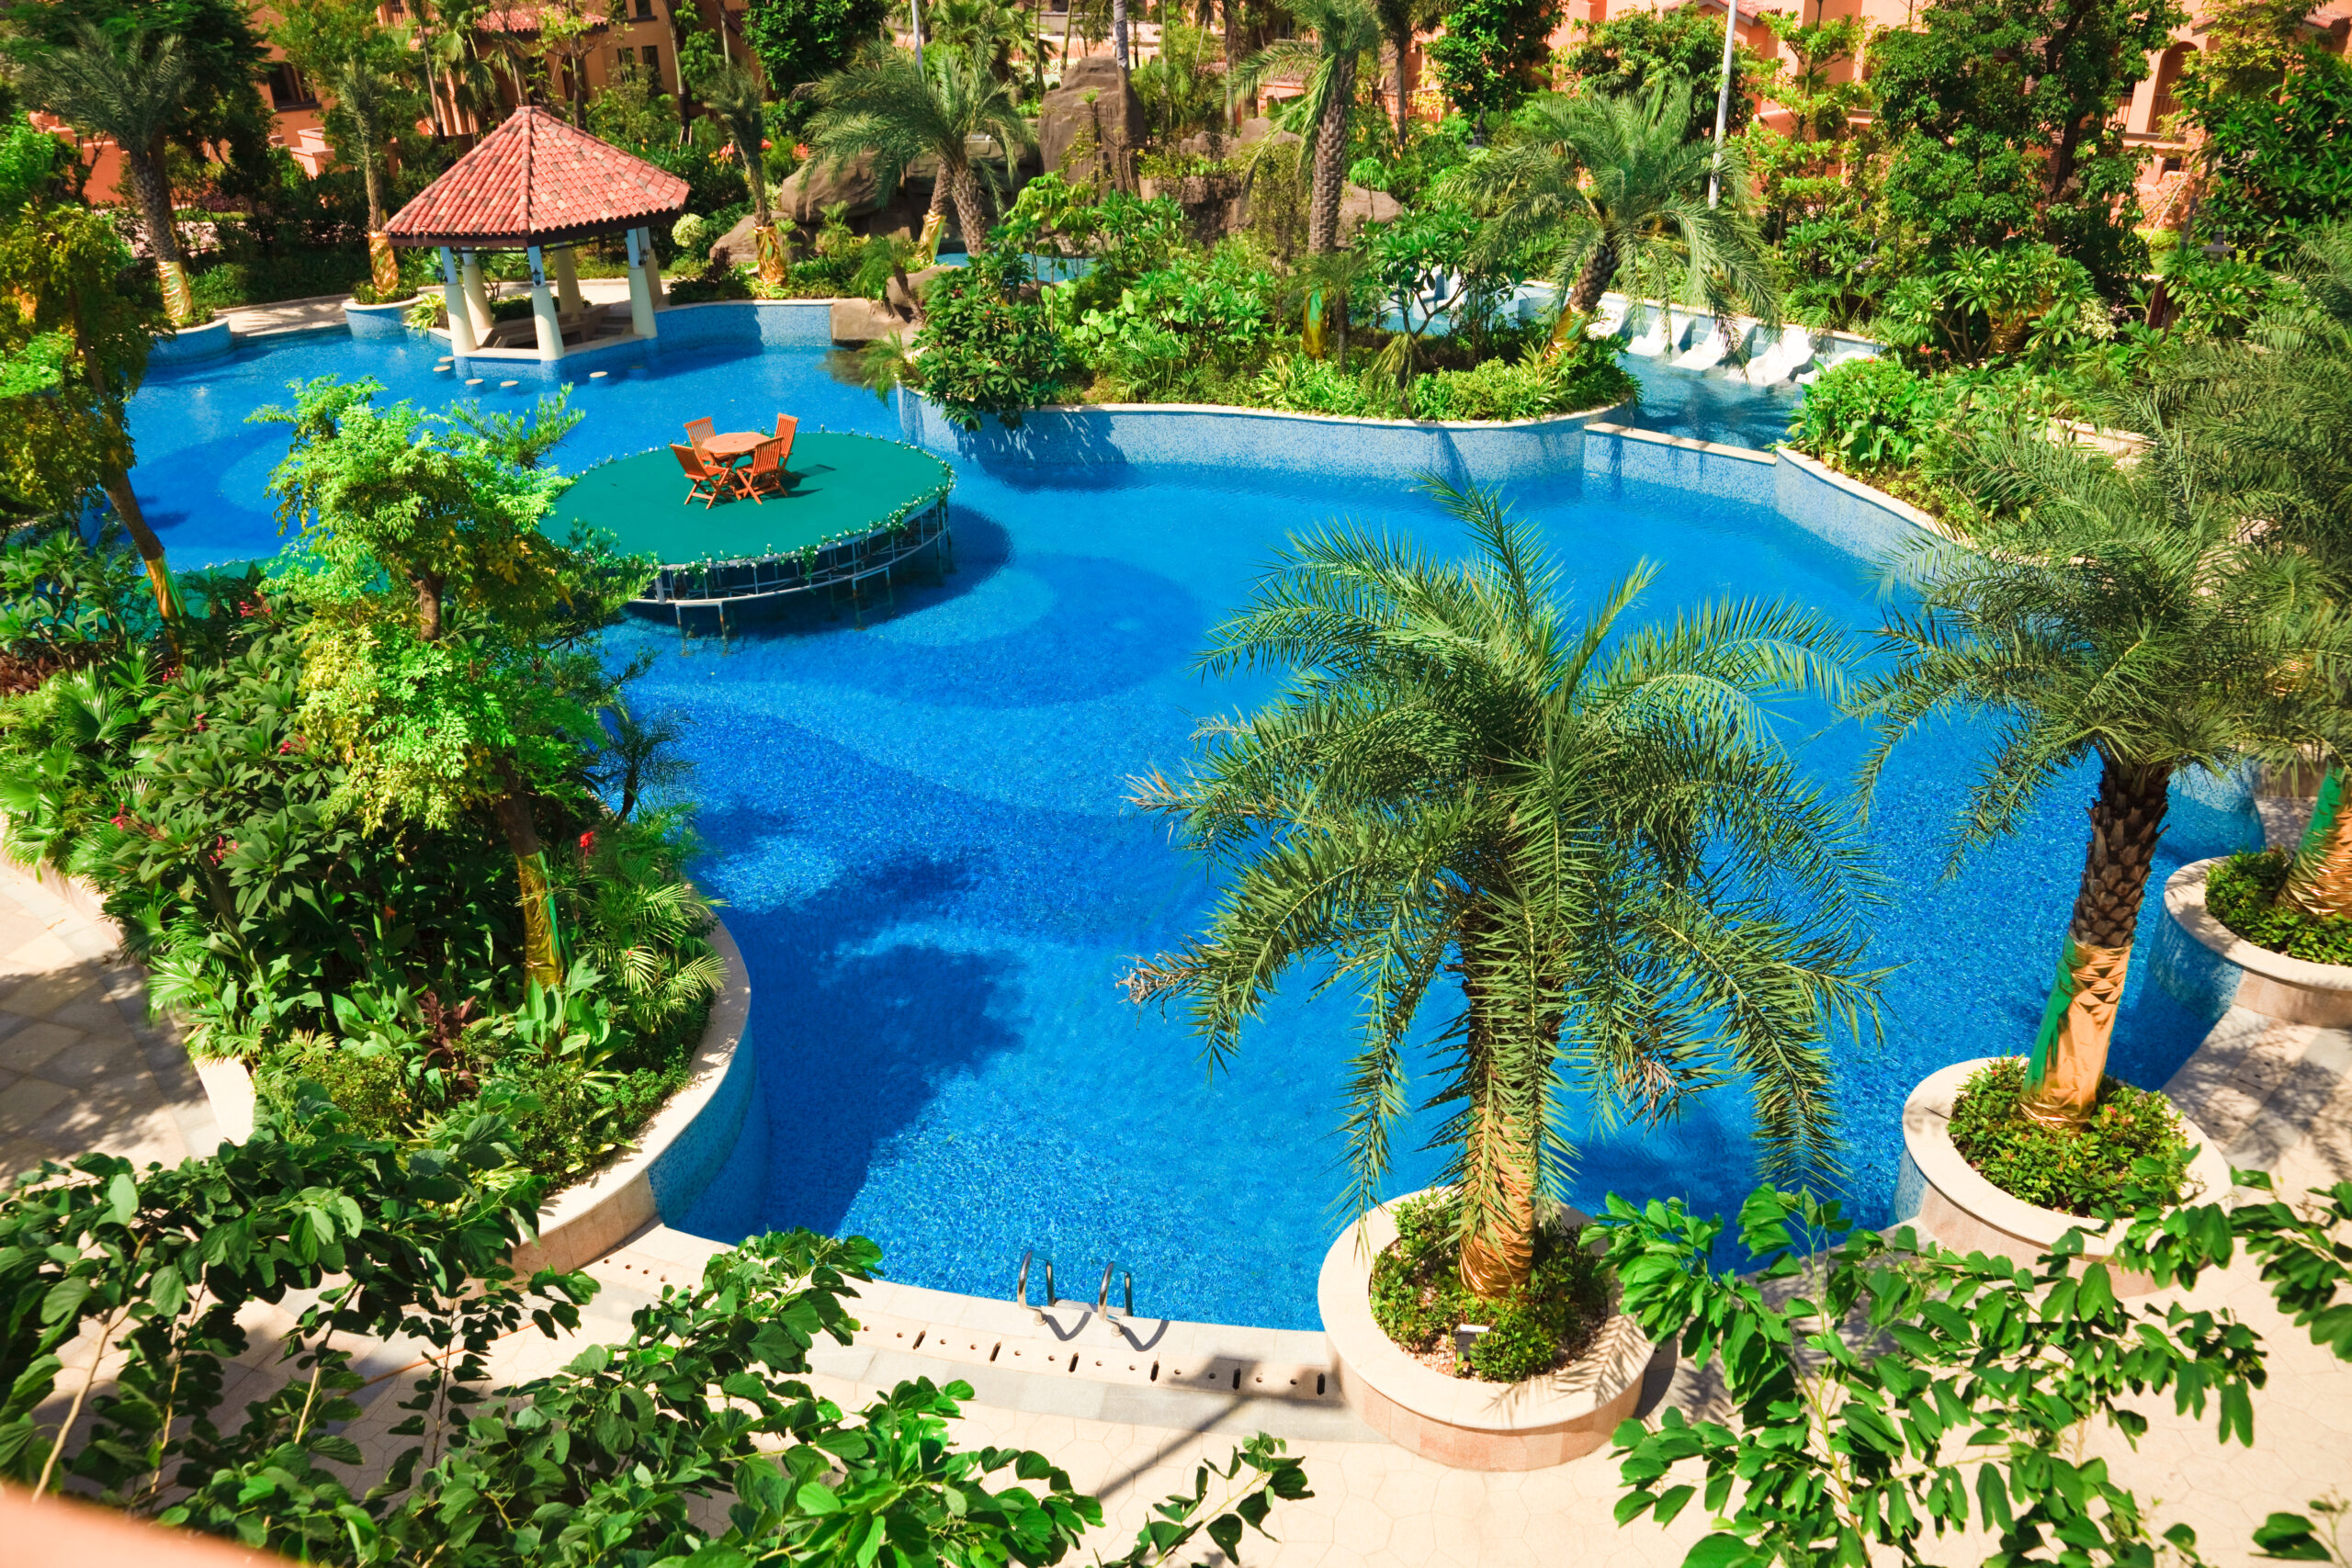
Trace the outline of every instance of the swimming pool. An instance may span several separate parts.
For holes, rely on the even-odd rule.
[[[1127,774],[1185,762],[1196,716],[1249,700],[1259,688],[1194,679],[1191,655],[1286,531],[1344,509],[1448,549],[1458,538],[1432,506],[1387,488],[1225,468],[995,468],[964,463],[954,501],[957,573],[900,592],[897,613],[862,632],[807,612],[722,644],[639,623],[612,635],[614,656],[654,656],[635,701],[687,712],[709,853],[696,873],[720,899],[752,972],[761,1100],[729,1167],[684,1223],[714,1237],[793,1223],[875,1236],[895,1278],[940,1288],[1001,1294],[1024,1247],[1050,1250],[1068,1279],[1090,1280],[1113,1257],[1133,1270],[1142,1314],[1312,1327],[1314,1272],[1334,1224],[1334,1121],[1351,1018],[1344,998],[1284,998],[1250,1039],[1232,1074],[1211,1081],[1181,1027],[1127,1006],[1113,984],[1135,955],[1164,948],[1196,924],[1213,890],[1122,802]],[[1902,967],[1890,989],[1887,1048],[1838,1047],[1853,1195],[1865,1218],[1887,1213],[1904,1093],[1934,1067],[2030,1039],[2080,866],[2087,776],[2058,791],[2020,836],[1941,882],[1942,840],[1972,738],[1946,730],[1905,752],[1883,784],[1871,835],[1894,884],[1877,960]],[[154,378],[133,403],[141,498],[181,565],[266,552],[277,538],[261,491],[283,430],[242,422],[299,376],[374,374],[397,396],[447,399],[432,346],[330,336],[291,341]],[[1588,592],[1645,557],[1666,566],[1652,612],[1722,594],[1782,595],[1871,626],[1877,587],[1868,567],[1763,510],[1660,490],[1599,498],[1574,474],[1517,494]],[[875,399],[826,375],[820,350],[668,349],[655,367],[621,371],[574,394],[588,416],[559,456],[568,468],[654,445],[695,413],[757,426],[784,408],[812,426],[899,433]],[[1735,1202],[1750,1183],[1745,1105],[1718,1094],[1673,1128],[1592,1137],[1576,1193],[1679,1194],[1708,1207]],[[2205,1020],[2165,997],[2137,964],[2120,1027],[2114,1069],[2141,1083],[2160,1083],[2196,1043]],[[2253,818],[2178,792],[2149,900],[2177,864],[2251,840]],[[1858,738],[1838,730],[1809,742],[1810,764],[1834,779],[1851,767]],[[1423,1182],[1436,1157],[1411,1152],[1398,1163],[1396,1190]],[[1805,741],[1820,716],[1792,714],[1791,739]]]

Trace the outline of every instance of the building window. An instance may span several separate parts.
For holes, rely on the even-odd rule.
[[[648,46],[640,50],[640,61],[645,72],[656,86],[660,86],[661,77],[658,48]]]
[[[2167,130],[2165,122],[2178,113],[2180,107],[2175,96],[2175,89],[2184,72],[2188,57],[2198,52],[2195,46],[2183,44],[2170,47],[2161,56],[2157,72],[2149,124],[2150,130],[2161,133]]]
[[[641,21],[655,19],[651,0],[635,0],[635,18]]]
[[[616,50],[616,65],[625,71],[634,66],[636,55],[635,49],[628,47],[620,47]]]
[[[267,78],[268,89],[274,108],[280,111],[317,107],[317,97],[300,73],[289,62],[280,62],[273,65]]]

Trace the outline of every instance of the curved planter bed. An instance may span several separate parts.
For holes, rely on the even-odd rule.
[[[206,360],[227,355],[234,344],[229,319],[224,316],[209,322],[183,327],[156,338],[151,349],[150,359],[153,364],[180,364]]]
[[[2255,945],[2222,923],[2205,906],[2206,879],[2219,860],[2210,859],[2185,865],[2168,878],[2164,894],[2167,912],[2177,926],[2220,962],[2226,976],[2219,988],[2226,997],[2234,977],[2233,1005],[2287,1022],[2334,1028],[2352,1027],[2352,966],[2327,964],[2291,957]]]
[[[1598,1449],[1634,1407],[1654,1348],[1627,1316],[1613,1313],[1585,1353],[1569,1366],[1510,1385],[1452,1377],[1425,1366],[1389,1339],[1372,1315],[1368,1293],[1371,1262],[1397,1237],[1393,1213],[1401,1197],[1372,1212],[1361,1230],[1351,1225],[1331,1244],[1319,1274],[1317,1296],[1334,1379],[1359,1419],[1399,1446],[1453,1468],[1489,1471],[1526,1471],[1560,1464]],[[1569,1209],[1563,1217],[1580,1224],[1589,1217]]]
[[[405,315],[422,295],[390,303],[366,305],[346,299],[343,305],[348,329],[354,338],[390,338],[406,335]]]
[[[2077,1216],[2033,1205],[2003,1191],[1973,1168],[1955,1147],[1948,1131],[1952,1108],[1967,1078],[1994,1058],[1979,1058],[1949,1066],[1919,1083],[1905,1101],[1903,1117],[1905,1152],[1895,1207],[1897,1224],[1909,1223],[1943,1246],[1961,1253],[1981,1252],[2032,1266],[2071,1228],[2090,1224]],[[2189,1201],[2222,1201],[2232,1189],[2230,1168],[2211,1140],[2183,1114],[2179,1116],[2183,1130],[2196,1152],[2188,1168]],[[2148,1277],[2116,1269],[2115,1288],[2120,1295],[2146,1294],[2155,1287]],[[2082,1254],[2086,1260],[2109,1258],[2112,1247],[2087,1234]]]

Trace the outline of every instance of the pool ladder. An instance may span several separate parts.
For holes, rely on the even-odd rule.
[[[1040,1258],[1034,1247],[1024,1251],[1018,1269],[1012,1301],[1035,1314],[1040,1322],[1046,1322],[1046,1309],[1059,1304],[1055,1281],[1055,1264],[1050,1256]],[[1093,1308],[1096,1314],[1110,1322],[1134,1317],[1132,1272],[1121,1269],[1114,1258],[1103,1267]],[[1028,1299],[1028,1282],[1034,1262],[1042,1266],[1045,1305],[1034,1306]],[[1114,1313],[1109,1303],[1114,1275],[1122,1283],[1122,1310]]]

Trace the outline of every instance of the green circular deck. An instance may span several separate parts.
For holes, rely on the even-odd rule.
[[[769,493],[758,502],[731,497],[707,508],[700,499],[685,502],[689,482],[668,446],[592,468],[563,495],[543,526],[547,534],[562,538],[575,522],[606,531],[624,553],[650,556],[663,567],[796,558],[892,528],[940,501],[953,485],[953,472],[945,462],[916,447],[864,434],[820,433],[797,434],[785,467],[792,481],[785,494]]]

